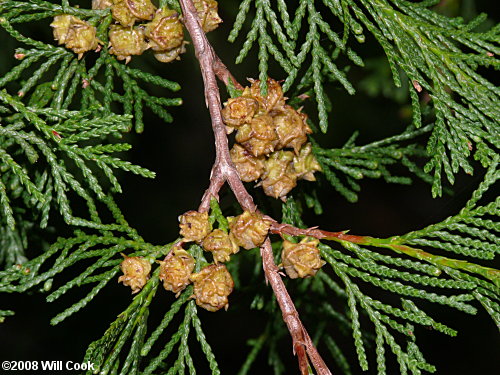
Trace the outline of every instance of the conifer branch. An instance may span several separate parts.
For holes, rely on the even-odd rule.
[[[279,270],[274,261],[270,240],[268,238],[261,247],[261,253],[264,271],[268,282],[271,286],[281,309],[283,318],[292,337],[294,352],[298,356],[299,365],[302,375],[309,374],[307,367],[307,357],[308,355],[314,367],[319,375],[331,375],[330,371],[317,351],[310,337],[299,318],[298,313],[292,300],[280,275]]]
[[[216,56],[200,25],[195,8],[191,0],[180,0],[184,16],[185,25],[192,39],[196,55],[199,62],[205,86],[205,93],[206,103],[211,116],[216,148],[216,159],[211,173],[210,184],[202,199],[199,212],[208,211],[212,197],[217,198],[218,192],[223,185],[227,181],[236,198],[244,210],[254,212],[256,207],[251,196],[246,190],[235,168],[230,156],[224,121],[222,120],[220,95],[215,76],[215,66],[221,67],[220,61]],[[326,375],[331,374],[315,347],[299,319],[298,314],[282,280],[278,273],[278,269],[274,262],[270,242],[268,238],[261,249],[265,274],[272,287],[283,313],[283,317],[288,327],[293,340],[294,349],[299,361],[299,367],[303,375],[307,375],[307,354],[319,375]]]
[[[433,124],[417,129],[411,126],[398,135],[364,145],[356,145],[355,141],[359,133],[355,132],[341,148],[329,149],[323,149],[312,137],[313,152],[323,172],[322,176],[343,196],[350,202],[356,202],[361,189],[360,182],[365,179],[384,179],[385,182],[406,185],[412,184],[414,178],[404,175],[396,175],[391,171],[396,165],[400,165],[413,175],[431,185],[432,180],[414,160],[427,157],[428,155],[423,147],[417,143],[403,144],[411,141],[415,142],[416,138],[429,133],[433,128]]]
[[[482,14],[466,24],[462,18],[450,18],[439,15],[429,9],[434,3],[393,0],[379,0],[299,1],[293,19],[286,3],[278,1],[274,8],[268,0],[243,1],[228,39],[232,42],[238,37],[246,19],[251,19],[250,7],[254,4],[255,10],[251,26],[235,63],[240,63],[256,43],[258,49],[260,78],[262,82],[267,78],[268,62],[270,55],[280,64],[285,74],[284,91],[288,90],[297,78],[301,76],[298,86],[317,101],[319,126],[324,133],[327,129],[330,105],[324,86],[329,82],[342,85],[351,95],[356,91],[345,74],[349,67],[337,66],[339,54],[343,54],[355,65],[364,66],[363,60],[347,43],[352,36],[360,43],[365,43],[366,33],[372,34],[385,52],[395,87],[406,86],[412,103],[413,123],[417,129],[424,122],[419,95],[426,93],[431,100],[427,105],[435,111],[435,119],[427,146],[430,159],[425,167],[426,174],[434,170],[432,196],[442,196],[442,174],[452,185],[460,169],[469,174],[473,174],[472,156],[485,167],[489,166],[498,150],[498,131],[495,124],[499,91],[477,68],[482,67],[498,69],[498,27],[485,31],[474,30],[487,18]],[[340,34],[332,28],[331,15],[344,27]],[[341,188],[348,199],[354,200],[355,194]],[[332,176],[333,184],[340,188],[340,182]],[[308,67],[304,74],[299,74],[304,66]],[[283,24],[277,21],[279,15]]]
[[[397,253],[402,253],[416,259],[423,260],[440,268],[446,267],[478,274],[492,281],[498,287],[500,287],[500,270],[483,266],[465,261],[432,254],[423,250],[402,244],[402,237],[397,236],[386,238],[378,238],[348,234],[347,231],[333,232],[324,230],[314,227],[303,229],[292,226],[287,224],[279,223],[267,216],[265,218],[272,222],[270,231],[273,233],[282,235],[299,236],[308,236],[323,240],[327,240],[339,242],[348,242],[353,244],[386,248],[390,249]]]
[[[230,158],[228,142],[224,123],[222,119],[221,110],[221,101],[216,79],[216,69],[224,82],[227,83],[227,77],[232,77],[216,55],[200,25],[196,9],[190,0],[184,1],[180,1],[184,16],[184,22],[193,42],[196,56],[199,61],[205,87],[205,100],[210,113],[215,140],[216,150],[216,159],[211,172],[210,185],[203,197],[199,209],[200,212],[209,211],[211,197],[218,198],[218,192],[225,182],[227,181],[241,206],[246,210],[254,212],[256,207],[250,194],[246,191]],[[234,78],[231,79],[235,82]]]
[[[296,94],[285,105],[292,113],[309,96],[317,103],[317,127],[326,132],[331,107],[324,85],[336,81],[352,95],[356,85],[347,79],[347,70],[337,58],[342,54],[356,66],[365,64],[348,43],[350,36],[363,44],[365,29],[374,36],[385,52],[395,85],[409,88],[414,124],[400,134],[362,146],[355,145],[356,132],[341,148],[324,149],[309,135],[309,151],[328,182],[349,201],[356,201],[361,178],[382,178],[388,183],[411,184],[411,178],[392,174],[397,163],[433,186],[433,195],[440,195],[442,171],[451,183],[459,169],[472,174],[471,155],[489,170],[461,212],[440,222],[403,235],[381,238],[328,231],[316,227],[306,228],[302,216],[302,201],[318,215],[322,209],[315,190],[298,189],[297,196],[282,194],[282,222],[261,214],[230,157],[226,113],[221,111],[221,99],[217,79],[225,84],[231,97],[244,96],[243,88],[217,55],[205,35],[206,9],[210,8],[215,18],[217,2],[209,0],[160,0],[161,11],[176,9],[171,19],[180,28],[181,8],[200,65],[217,151],[209,182],[198,209],[212,232],[223,232],[232,242],[236,218],[226,217],[218,203],[218,193],[227,182],[242,209],[255,213],[265,228],[253,251],[244,251],[225,265],[233,280],[224,287],[241,289],[240,270],[246,255],[254,266],[253,279],[245,288],[259,287],[264,277],[273,293],[256,292],[250,307],[270,314],[262,334],[256,338],[239,374],[246,375],[262,347],[268,347],[268,361],[277,375],[286,371],[277,346],[289,333],[302,375],[332,375],[315,347],[324,344],[345,375],[352,373],[336,334],[352,336],[360,368],[367,371],[371,341],[379,374],[386,374],[386,354],[393,352],[402,374],[436,371],[424,358],[415,341],[413,323],[454,337],[458,332],[430,316],[416,305],[419,299],[475,314],[474,298],[500,327],[500,270],[441,254],[445,252],[491,261],[500,250],[499,199],[478,206],[483,194],[500,178],[496,121],[499,90],[476,70],[479,66],[498,68],[498,26],[486,32],[473,31],[486,17],[481,15],[466,25],[459,19],[449,19],[426,9],[434,0],[417,3],[404,0],[299,0],[292,18],[285,0],[243,0],[229,40],[237,38],[252,5],[256,14],[237,60],[242,61],[255,43],[258,47],[260,96],[271,95],[267,83],[270,57],[285,70],[284,92],[295,84]],[[16,65],[0,78],[0,264],[7,266],[0,273],[0,293],[46,291],[48,303],[79,289],[88,293],[50,320],[55,325],[83,309],[117,276],[125,257],[137,257],[151,269],[138,289],[131,285],[136,296],[102,336],[89,346],[85,359],[94,363],[99,373],[158,373],[168,366],[168,375],[199,372],[190,352],[196,338],[213,374],[221,374],[216,356],[205,336],[196,305],[205,308],[194,280],[176,295],[159,324],[148,334],[148,313],[161,284],[170,290],[155,259],[172,260],[178,247],[194,259],[194,273],[221,263],[205,243],[185,236],[164,246],[147,243],[127,222],[110,194],[122,191],[116,172],[121,170],[152,178],[155,173],[113,155],[131,149],[131,145],[110,139],[133,129],[143,131],[143,111],[147,107],[165,122],[173,121],[166,107],[182,104],[182,99],[151,95],[144,84],[178,92],[180,85],[158,75],[128,66],[108,46],[110,28],[117,27],[114,9],[82,9],[66,0],[56,4],[42,0],[0,0],[0,26],[15,42],[24,46],[15,50]],[[30,24],[62,15],[74,16],[96,28],[97,44],[83,53],[22,35]],[[49,226],[49,214],[54,207],[75,233],[49,244],[30,231]],[[318,267],[302,261],[292,266],[307,267],[313,272],[295,277],[287,255],[308,243],[304,256],[317,255]],[[24,254],[36,238],[39,255],[30,259]],[[413,139],[430,134],[427,152]],[[70,267],[80,268],[71,280],[60,276]],[[389,305],[379,295],[369,296],[374,288],[392,298]],[[432,158],[423,170],[412,158]],[[333,15],[344,26],[341,34],[331,21]],[[420,92],[432,100],[420,109]],[[82,200],[87,208],[82,218],[76,200]],[[0,309],[0,323],[14,312]],[[434,116],[433,123],[422,126],[427,116]],[[152,48],[149,37],[141,37],[147,48]],[[135,3],[112,1],[110,7]],[[141,21],[136,25],[141,31],[148,23]],[[373,333],[367,332],[366,323],[372,324]],[[318,129],[309,119],[310,129]],[[290,279],[279,270],[283,267]]]

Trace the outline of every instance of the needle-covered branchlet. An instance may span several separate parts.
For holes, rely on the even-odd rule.
[[[118,278],[118,282],[122,283],[126,286],[130,286],[133,294],[138,293],[146,284],[150,277],[151,265],[149,261],[141,257],[129,257],[123,254],[124,260],[120,263],[120,268],[123,273],[123,275]]]
[[[270,232],[276,234],[294,236],[306,236],[313,237],[320,240],[325,240],[341,242],[344,241],[359,245],[385,248],[404,255],[427,262],[435,266],[439,269],[444,268],[450,268],[464,271],[480,275],[492,281],[500,288],[500,271],[496,269],[479,265],[462,260],[436,255],[425,251],[421,249],[405,245],[405,241],[401,237],[397,236],[386,238],[378,238],[367,236],[352,235],[347,233],[347,231],[333,232],[324,230],[314,227],[304,229],[295,227],[291,225],[280,223],[268,216],[264,218],[270,222]]]

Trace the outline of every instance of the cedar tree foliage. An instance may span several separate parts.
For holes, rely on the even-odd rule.
[[[437,371],[417,342],[416,333],[455,336],[458,331],[447,324],[445,312],[454,309],[473,316],[480,311],[500,327],[500,273],[492,263],[500,249],[499,198],[492,193],[499,177],[499,91],[491,79],[498,67],[500,28],[482,14],[466,18],[444,15],[438,0],[241,0],[237,2],[206,0],[96,0],[90,1],[0,0],[0,25],[4,66],[0,67],[0,287],[2,293],[43,293],[48,305],[64,296],[70,303],[51,319],[53,326],[78,317],[105,288],[121,288],[132,293],[107,306],[117,317],[99,337],[79,337],[89,344],[81,359],[92,363],[94,374],[221,374],[225,349],[216,346],[204,320],[243,313],[263,318],[239,364],[239,375],[255,373],[259,361],[268,364],[265,374],[359,374],[361,370],[385,373],[418,374]],[[177,124],[174,117],[190,99],[174,97],[184,83],[176,83],[176,68],[194,58],[204,85],[203,95],[210,120],[197,126],[212,128],[215,156],[204,193],[185,214],[179,211],[178,238],[166,238],[159,244],[149,243],[127,220],[117,198],[127,187],[120,182],[129,172],[152,180],[156,173],[126,159],[133,142],[163,122]],[[378,179],[384,184],[409,185],[419,179],[435,199],[453,194],[455,179],[474,174],[481,177],[469,199],[453,215],[406,233],[380,238],[320,225],[320,215],[341,200],[356,202],[366,179]],[[351,127],[349,140],[336,147],[329,146],[326,134],[336,134],[335,97],[350,93],[352,99],[364,91],[398,101],[407,113],[391,134],[369,142],[358,142],[358,130]],[[236,63],[220,59],[214,39],[226,31],[237,52]],[[186,158],[163,149],[159,155],[178,165]],[[8,326],[13,306],[1,306],[0,321]],[[367,43],[381,53],[377,59],[364,55]],[[386,119],[371,117],[372,126],[383,128]],[[227,323],[217,329],[238,331]],[[172,184],[190,184],[172,177]],[[223,343],[231,348],[231,335]],[[436,332],[421,332],[421,326]]]

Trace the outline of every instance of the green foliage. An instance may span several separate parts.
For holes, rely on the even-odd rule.
[[[190,373],[195,373],[195,366],[189,350],[188,340],[192,325],[194,333],[201,346],[202,350],[206,356],[213,374],[220,374],[217,363],[203,332],[194,301],[188,301],[192,292],[192,287],[187,288],[179,298],[172,304],[155,330],[146,338],[149,307],[157,290],[159,282],[159,267],[148,282],[125,311],[123,311],[111,325],[102,337],[90,345],[86,354],[85,359],[95,364],[96,371],[102,374],[136,372],[142,357],[147,357],[152,348],[169,325],[185,303],[184,317],[173,334],[157,355],[157,356],[150,360],[143,373],[152,375],[158,368],[162,366],[174,349],[178,344],[178,356],[173,365],[169,367],[167,374],[176,374],[184,371],[187,365]],[[122,364],[119,359],[120,354],[129,339],[131,342],[129,351]]]
[[[78,60],[76,55],[63,47],[58,47],[34,40],[21,34],[14,26],[36,20],[50,19],[62,13],[74,15],[88,21],[98,29],[97,36],[105,47],[108,43],[108,28],[112,21],[109,10],[92,10],[54,4],[42,1],[34,3],[21,1],[1,1],[0,6],[1,14],[0,25],[10,36],[28,48],[16,48],[16,56],[21,62],[0,80],[0,88],[4,87],[10,82],[16,81],[29,70],[34,72],[17,89],[18,96],[25,98],[34,89],[33,97],[40,97],[43,102],[38,104],[41,108],[46,106],[56,109],[67,109],[84,110],[101,108],[108,113],[120,113],[133,116],[135,129],[139,133],[144,130],[143,115],[144,106],[148,107],[165,122],[172,122],[172,117],[165,107],[182,105],[182,99],[159,97],[149,94],[139,83],[154,85],[172,91],[180,90],[179,84],[141,70],[132,68],[123,64],[110,55],[107,48],[102,48],[97,58],[89,64],[87,60],[91,59],[90,52],[82,59]],[[84,89],[78,90],[81,85]]]
[[[333,237],[326,239],[338,242],[347,253],[323,243],[320,247],[321,255],[329,264],[344,286],[334,281],[324,268],[312,283],[324,283],[313,290],[324,297],[319,300],[330,301],[324,291],[329,288],[346,302],[350,312],[349,317],[342,317],[329,303],[324,301],[326,312],[340,316],[342,322],[349,324],[361,368],[365,370],[369,367],[363,338],[367,334],[361,330],[360,308],[374,326],[378,373],[385,373],[385,344],[398,360],[401,373],[418,373],[422,370],[434,372],[435,368],[424,360],[416,343],[413,325],[418,324],[452,336],[457,334],[456,330],[436,321],[418,306],[420,299],[450,307],[471,314],[476,314],[477,310],[470,302],[476,300],[484,306],[500,329],[500,309],[499,305],[500,271],[459,260],[450,259],[407,246],[421,246],[432,251],[449,250],[463,255],[491,259],[500,251],[500,238],[493,232],[498,231],[496,221],[484,218],[484,216],[499,216],[499,198],[482,206],[476,206],[482,195],[500,178],[496,162],[489,170],[483,182],[460,213],[421,230],[386,239],[362,237],[348,241]],[[301,212],[298,205],[289,199],[283,208],[285,222],[301,226]],[[401,296],[401,306],[395,306],[383,301],[384,291]],[[376,248],[385,248],[411,256],[411,260],[392,255],[387,255]],[[338,348],[333,338],[327,335],[322,340],[336,353]],[[436,237],[445,242],[426,240],[426,237]],[[406,350],[399,343],[402,336],[406,341]],[[315,319],[327,319],[320,316],[316,306]],[[372,297],[362,290],[366,289],[372,292]],[[380,290],[374,293],[373,287]],[[461,234],[452,234],[453,230]],[[371,283],[372,288],[366,288]]]
[[[498,156],[495,163],[486,175],[483,181],[470,199],[460,213],[445,220],[439,223],[431,225],[421,230],[413,232],[401,237],[404,243],[421,246],[428,246],[453,252],[470,257],[485,259],[493,259],[500,250],[498,246],[500,239],[499,233],[500,227],[496,221],[487,218],[499,215],[500,200],[498,199],[483,206],[478,206],[478,202],[482,196],[500,177],[500,171],[497,167],[498,163]]]
[[[432,182],[431,178],[411,159],[426,156],[425,150],[417,144],[402,145],[401,143],[411,140],[428,132],[432,129],[430,125],[420,129],[408,129],[399,135],[391,137],[362,146],[356,146],[354,142],[358,134],[356,132],[340,149],[324,149],[317,145],[312,149],[322,168],[326,179],[334,188],[350,202],[356,202],[361,188],[357,181],[367,178],[382,178],[388,183],[395,183],[409,185],[413,181],[407,176],[393,176],[387,167],[396,164],[400,164],[417,177],[427,182]],[[342,182],[338,175],[339,173],[344,176],[346,183]]]
[[[14,231],[15,225],[14,211],[9,201],[16,199],[22,200],[25,206],[37,213],[36,220],[43,229],[48,223],[52,199],[66,223],[97,228],[102,226],[96,206],[96,199],[103,201],[106,197],[103,176],[107,179],[113,191],[121,192],[121,187],[115,175],[115,169],[120,169],[151,178],[155,176],[153,172],[110,155],[127,150],[132,146],[126,143],[108,143],[102,139],[109,135],[118,136],[130,127],[130,116],[108,113],[102,109],[75,111],[47,107],[41,108],[35,103],[27,107],[18,99],[10,95],[5,90],[0,92],[0,101],[4,106],[0,128],[1,141],[0,158],[2,162],[1,193],[1,203],[3,212],[2,221]],[[87,204],[89,220],[73,216],[68,191],[72,191]]]
[[[483,13],[467,24],[460,18],[443,17],[428,9],[433,3],[416,3],[403,0],[364,0],[357,2],[352,0],[318,1],[300,0],[295,8],[295,16],[291,18],[289,8],[295,6],[278,0],[275,11],[267,0],[254,1],[256,10],[251,27],[236,62],[241,62],[248,54],[254,43],[258,43],[260,79],[268,76],[268,58],[269,52],[283,69],[286,77],[284,89],[289,89],[298,79],[298,90],[314,97],[318,107],[319,128],[327,132],[329,106],[324,87],[327,82],[338,82],[352,95],[356,91],[344,72],[349,66],[339,68],[337,60],[343,54],[355,65],[363,66],[363,60],[347,43],[354,37],[358,43],[364,43],[369,32],[385,52],[396,87],[401,87],[402,79],[407,81],[413,112],[413,124],[417,129],[422,125],[421,98],[425,93],[431,100],[434,121],[427,148],[430,159],[425,168],[427,173],[434,170],[433,196],[441,196],[441,175],[443,171],[451,185],[460,169],[469,174],[474,173],[470,160],[471,155],[485,167],[491,164],[493,157],[498,151],[499,134],[497,125],[499,92],[495,85],[477,71],[478,67],[499,68],[498,55],[498,26],[484,32],[473,31],[487,18]],[[243,1],[229,38],[233,42],[238,36],[246,18],[251,17],[249,10],[252,1]],[[342,27],[341,31],[334,30],[337,23]],[[278,22],[278,14],[283,23]]]
[[[358,236],[345,232],[324,232],[318,249],[327,263],[312,279],[284,279],[315,346],[346,375],[375,367],[380,375],[394,372],[387,360],[392,354],[402,375],[436,371],[435,367],[426,361],[415,338],[419,325],[453,337],[458,331],[430,313],[432,304],[473,315],[482,307],[500,329],[500,271],[489,267],[500,250],[500,198],[493,196],[499,177],[498,89],[487,79],[487,68],[498,69],[498,26],[479,32],[484,14],[467,23],[459,18],[444,17],[430,9],[437,1],[371,0],[302,0],[296,1],[242,0],[228,40],[234,41],[246,31],[236,63],[242,62],[256,45],[262,94],[268,90],[265,83],[274,60],[284,73],[284,89],[295,107],[312,98],[318,113],[310,113],[310,128],[336,132],[330,124],[335,106],[331,90],[337,85],[353,96],[358,88],[394,96],[383,78],[370,76],[357,80],[349,67],[374,64],[375,72],[388,71],[399,90],[397,100],[412,107],[412,123],[401,133],[363,145],[356,145],[357,130],[341,148],[322,148],[319,134],[310,137],[314,156],[323,170],[314,176],[325,180],[348,201],[355,202],[361,193],[360,181],[366,178],[409,186],[415,177],[431,185],[434,197],[442,194],[442,171],[452,185],[459,171],[472,175],[474,163],[486,169],[483,180],[459,213],[419,230],[387,238]],[[50,320],[52,325],[60,324],[85,309],[108,284],[117,282],[123,255],[140,256],[150,262],[153,270],[147,282],[101,336],[89,344],[84,360],[92,362],[99,374],[220,374],[223,368],[203,330],[203,322],[189,285],[176,299],[162,290],[158,261],[164,258],[181,239],[171,239],[167,245],[150,244],[128,223],[114,199],[123,189],[120,183],[122,171],[153,179],[156,173],[128,161],[126,152],[133,146],[122,139],[134,128],[137,134],[144,130],[144,113],[153,113],[164,122],[174,121],[167,107],[182,105],[182,99],[165,97],[181,89],[180,85],[144,68],[144,57],[136,57],[137,69],[121,62],[109,53],[107,31],[113,20],[109,10],[84,9],[68,2],[0,0],[0,29],[17,45],[12,66],[0,75],[0,266],[0,293],[44,293],[47,303],[59,302],[62,295],[73,302]],[[281,349],[290,337],[275,297],[265,285],[260,253],[256,249],[235,254],[227,264],[237,290],[249,299],[238,307],[258,312],[266,322],[248,343],[248,350],[237,375],[253,374],[259,358],[264,357],[274,375],[290,373]],[[72,14],[97,27],[101,48],[79,56],[48,38],[52,18],[61,14]],[[269,216],[275,208],[283,223],[306,229],[305,218],[331,208],[329,202],[320,202],[313,184],[305,184],[280,205],[258,205]],[[241,213],[211,200],[209,223],[227,233],[229,215]],[[385,54],[383,67],[365,57],[357,44],[374,40]],[[213,261],[199,244],[183,245],[196,261],[195,272]],[[281,235],[271,237],[275,263],[280,264],[283,239],[298,243],[304,236]],[[27,31],[32,24],[44,29],[35,40]],[[153,309],[159,309],[162,316],[155,325],[148,320]],[[180,11],[178,0],[163,0],[158,3]],[[231,98],[241,94],[230,80],[227,89]],[[0,309],[0,323],[14,311]],[[348,351],[353,350],[358,363],[352,363]],[[352,347],[345,347],[345,337],[352,341]],[[84,298],[71,297],[84,290]]]
[[[494,221],[481,219],[477,222],[473,218],[477,215],[498,215],[498,200],[479,207],[475,206],[483,194],[498,179],[498,170],[494,164],[490,169],[483,183],[463,210],[457,215],[424,229],[401,236],[385,239],[363,238],[360,245],[349,241],[327,238],[338,242],[347,253],[324,243],[320,247],[322,256],[330,265],[333,272],[340,279],[341,284],[334,280],[325,267],[313,281],[304,280],[303,290],[312,291],[323,301],[321,310],[316,303],[310,312],[314,320],[329,321],[334,318],[335,324],[345,328],[341,331],[345,335],[352,335],[361,368],[368,369],[369,365],[366,354],[369,334],[361,327],[362,316],[367,316],[375,332],[376,361],[379,373],[385,373],[386,345],[396,357],[402,373],[420,373],[422,369],[433,373],[436,369],[424,359],[416,342],[414,325],[421,325],[452,336],[456,335],[457,331],[435,320],[418,306],[424,300],[448,306],[470,314],[476,314],[477,310],[470,303],[475,299],[485,306],[498,326],[498,291],[500,275],[497,271],[459,261],[455,261],[439,256],[433,256],[422,251],[403,251],[415,259],[408,259],[382,253],[379,248],[388,248],[399,253],[399,244],[416,244],[431,249],[442,249],[433,243],[420,244],[416,239],[443,228],[454,228],[452,224],[462,221],[470,222],[475,221],[477,227],[492,228]],[[303,227],[300,206],[290,198],[283,206],[283,222]],[[329,348],[345,373],[350,373],[350,367],[332,335],[323,334],[319,341]],[[332,292],[346,304],[349,310],[348,314],[333,308],[340,303],[331,303]],[[384,301],[388,296],[384,291],[401,296],[399,307]],[[498,251],[500,240],[491,234],[487,238],[492,242],[488,245]],[[472,230],[476,234],[488,232],[484,229]],[[490,281],[469,274],[478,273]],[[473,241],[464,236],[463,242]],[[400,345],[402,340],[406,341],[405,346]],[[330,331],[323,326],[322,332]],[[460,267],[468,272],[461,272]]]

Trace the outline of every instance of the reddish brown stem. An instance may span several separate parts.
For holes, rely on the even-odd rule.
[[[335,232],[331,232],[319,229],[317,227],[313,227],[304,229],[298,228],[291,225],[287,224],[280,223],[268,216],[265,216],[265,219],[271,222],[271,226],[270,231],[275,234],[284,234],[294,236],[310,236],[318,239],[322,239],[326,238],[331,239],[336,238],[334,239],[343,240],[358,244],[364,244],[370,237],[364,236],[350,235],[346,233],[346,231]]]
[[[236,89],[243,89],[216,55],[212,47],[209,43],[200,25],[196,10],[191,0],[180,0],[184,18],[184,23],[191,37],[197,58],[199,62],[204,83],[206,103],[210,113],[215,140],[216,152],[216,159],[211,172],[209,188],[205,192],[199,207],[199,212],[205,212],[209,210],[211,197],[218,198],[218,192],[227,181],[242,209],[253,212],[257,210],[251,196],[245,188],[230,157],[227,136],[221,113],[221,101],[216,76],[226,84],[231,79]],[[275,294],[283,314],[283,318],[290,332],[293,342],[294,352],[299,358],[299,365],[302,375],[308,375],[308,356],[319,375],[332,375],[314,346],[309,336],[298,317],[298,313],[289,294],[278,272],[278,268],[274,262],[270,241],[268,237],[261,249],[264,272]]]
[[[322,239],[338,241],[345,241],[360,245],[380,247],[387,248],[398,253],[401,253],[414,258],[425,261],[441,269],[452,268],[480,275],[492,281],[495,285],[500,286],[500,271],[496,269],[479,265],[461,260],[450,258],[439,255],[432,254],[420,249],[404,245],[404,239],[397,236],[386,238],[377,238],[369,236],[348,235],[345,231],[339,232],[331,232],[319,229],[316,227],[304,229],[299,228],[286,224],[279,223],[267,216],[264,217],[271,223],[270,232],[281,235],[304,236],[310,236],[318,239]]]
[[[219,79],[227,85],[229,84],[229,80],[231,80],[234,87],[239,90],[243,90],[244,88],[235,78],[229,71],[225,65],[217,55],[215,55],[214,58],[214,69],[215,73]]]
[[[308,362],[307,357],[308,355],[318,375],[331,375],[330,371],[317,351],[302,323],[299,318],[298,313],[278,271],[278,268],[274,262],[272,249],[270,241],[268,237],[261,247],[261,253],[265,275],[267,280],[272,288],[283,315],[283,319],[292,337],[294,351],[298,357],[300,370],[303,375],[308,375]]]

